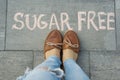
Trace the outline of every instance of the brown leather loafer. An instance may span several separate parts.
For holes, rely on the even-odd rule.
[[[50,32],[47,37],[44,44],[44,56],[46,60],[46,52],[48,51],[56,48],[60,50],[62,49],[62,37],[61,33],[57,30],[54,30]],[[47,53],[47,55],[52,54],[52,53]],[[55,53],[53,53],[53,54],[54,54]]]
[[[80,43],[79,39],[77,35],[74,31],[70,30],[66,32],[64,36],[63,43],[63,58],[67,58],[66,59],[70,57],[73,57],[74,60],[76,60],[79,52],[80,50]],[[66,50],[66,51],[65,52],[65,50]],[[68,51],[67,52],[67,50],[68,50]],[[75,57],[75,58],[74,59],[74,57]]]

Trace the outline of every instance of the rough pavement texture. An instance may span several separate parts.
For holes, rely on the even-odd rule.
[[[6,23],[5,25],[6,21],[6,0],[0,0],[0,50],[4,50],[4,46],[6,45],[4,45],[5,39],[5,27]]]
[[[48,1],[40,0],[0,0],[0,80],[14,80],[20,75],[24,74],[24,72],[27,66],[28,67],[33,68],[44,61],[43,45],[46,37],[49,32],[54,29],[57,29],[61,31],[63,35],[69,29],[73,29],[78,35],[80,39],[81,43],[81,51],[78,58],[77,62],[78,64],[85,72],[90,78],[92,80],[120,80],[120,75],[119,77],[120,71],[120,25],[120,0],[46,0]],[[69,22],[67,23],[62,26],[62,22],[63,23],[65,19]],[[78,13],[83,15],[79,15],[80,19],[79,17],[78,19]],[[78,20],[82,19],[82,21]],[[53,24],[50,23],[53,22]],[[79,23],[82,22],[81,24]]]

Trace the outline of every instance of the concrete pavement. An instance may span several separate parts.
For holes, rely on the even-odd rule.
[[[71,29],[78,33],[81,43],[81,51],[78,59],[77,62],[83,69],[91,79],[92,80],[120,80],[120,75],[119,77],[120,71],[120,25],[120,1],[118,0],[46,0],[48,1],[40,0],[0,0],[0,80],[15,80],[17,76],[22,75],[27,66],[31,68],[35,67],[35,66],[44,61],[43,54],[43,44],[45,39],[47,35],[51,30],[56,29],[60,30],[63,35],[69,29]]]

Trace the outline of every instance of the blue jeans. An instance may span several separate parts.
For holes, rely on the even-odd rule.
[[[84,72],[76,63],[73,59],[69,59],[64,62],[63,65],[64,63],[65,74],[64,74],[62,69],[60,69],[61,62],[59,58],[55,56],[52,56],[50,57],[41,64],[37,66],[37,67],[30,71],[27,71],[24,75],[19,77],[19,78],[16,79],[19,80],[61,80],[64,75],[65,79],[66,80],[90,80],[89,78]]]

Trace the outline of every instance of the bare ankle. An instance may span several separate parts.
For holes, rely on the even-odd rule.
[[[51,50],[50,50],[45,53],[46,55],[46,59],[51,56],[58,56],[56,57],[60,58],[60,50],[56,48]]]
[[[64,50],[63,51],[63,62],[67,60],[68,59],[72,59],[76,61],[78,56],[79,55],[70,49],[66,49]]]

